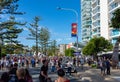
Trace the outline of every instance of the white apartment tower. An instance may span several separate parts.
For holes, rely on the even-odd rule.
[[[92,13],[91,0],[81,0],[81,4],[82,2],[81,7],[81,18],[82,32],[82,41],[85,41],[86,42],[90,40],[91,38],[92,30],[91,32],[92,24]]]
[[[120,32],[118,30],[111,28],[110,27],[110,22],[112,21],[110,21],[113,15],[112,14],[116,9],[120,8],[120,0],[82,0],[82,7],[81,11],[82,15],[81,14],[82,18],[81,16],[82,24],[81,22],[82,26],[82,41],[84,41],[84,39],[85,35],[86,37],[85,32],[88,33],[89,35],[87,36],[91,37],[95,37],[93,36],[99,37],[101,36],[109,40],[114,44],[116,41],[118,37],[119,35],[120,37]],[[90,32],[88,31],[84,31],[84,27],[85,27],[84,21],[87,21],[88,19],[85,20],[86,17],[88,17],[83,14],[92,14],[91,17],[92,18],[91,29],[90,31],[93,33],[91,34],[89,34]],[[90,8],[89,9],[91,8],[91,11],[87,12],[83,12],[88,9],[86,8],[88,5],[84,5],[85,3],[85,1],[91,1],[91,7],[90,6],[89,4],[89,6]],[[88,40],[91,38],[85,38]]]
[[[97,36],[95,37],[100,37],[101,36],[107,39],[109,39],[109,35],[108,20],[108,1],[106,0],[92,0],[92,37]]]

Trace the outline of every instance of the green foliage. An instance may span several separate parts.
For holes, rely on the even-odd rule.
[[[42,50],[43,53],[46,54],[48,43],[49,45],[50,33],[49,31],[48,28],[43,28],[43,26],[40,30],[39,36],[39,40]]]
[[[74,54],[74,50],[71,48],[67,49],[65,51],[65,56],[73,57],[74,56],[73,52]]]
[[[120,9],[117,9],[113,14],[113,16],[111,20],[111,27],[118,29],[120,28]]]
[[[93,55],[94,50],[95,46],[93,42],[89,42],[83,49],[82,51],[84,55]]]
[[[54,40],[51,42],[50,43],[49,47],[47,51],[49,51],[46,53],[50,56],[55,56],[57,54],[57,50],[56,41]]]
[[[40,20],[40,18],[39,17],[35,17],[33,23],[30,24],[30,28],[28,28],[30,32],[29,36],[31,37],[27,38],[28,39],[35,40],[36,44],[36,48],[35,51],[36,49],[36,54],[38,54],[38,49],[39,51],[38,46],[40,43],[41,50],[45,55],[47,50],[47,45],[50,43],[48,42],[50,38],[50,33],[48,29],[49,28],[42,28],[44,27],[38,28],[39,27],[38,23]]]
[[[93,37],[95,38],[91,39],[83,49],[82,51],[84,55],[92,55],[96,56],[97,54],[98,53],[102,51],[106,52],[107,51],[112,50],[113,47],[111,43],[107,40],[104,39],[106,38],[100,37]]]
[[[9,42],[12,43],[18,43],[18,41],[16,40],[18,36],[18,34],[22,32],[22,29],[19,29],[17,28],[19,24],[19,26],[25,25],[25,24],[18,22],[16,22],[14,17],[10,17],[10,20],[8,21],[3,22],[4,19],[1,18],[2,22],[1,20],[0,27],[0,39],[2,42],[3,44],[3,41],[5,41],[9,43]],[[15,14],[20,15],[25,14],[23,12],[19,12],[17,11],[19,6],[17,3],[19,0],[0,0],[0,14],[4,14],[17,15]],[[6,47],[2,44],[2,48],[0,45],[0,55],[6,54],[7,52],[7,47],[5,48]],[[11,52],[13,51],[9,52],[9,53],[13,53]]]
[[[36,55],[38,55],[38,47],[39,35],[38,37],[40,29],[38,27],[40,26],[38,24],[40,20],[40,18],[36,16],[37,17],[33,18],[33,23],[30,24],[30,28],[28,28],[30,32],[29,36],[30,37],[26,39],[35,40],[36,44],[36,50],[35,48],[36,52]]]
[[[21,54],[21,53],[23,50],[23,46],[18,44],[19,45],[12,44],[8,44],[3,46],[2,47],[2,55],[5,54],[3,55],[10,54]]]
[[[93,68],[97,68],[97,65],[95,64],[91,64],[92,69]]]
[[[48,29],[49,28],[43,28],[43,26],[40,30],[40,34],[39,35],[40,37],[39,38],[40,42],[44,42],[42,43],[48,42],[48,41],[50,38],[50,33]]]
[[[18,38],[18,34],[21,33],[23,30],[19,28],[18,28],[19,26],[24,26],[25,25],[25,23],[16,22],[14,17],[11,16],[9,21],[1,23],[4,24],[3,27],[5,27],[6,29],[4,29],[4,32],[6,33],[2,34],[2,38],[4,38],[5,39],[5,42],[9,43],[10,42],[10,43],[18,43],[18,41],[16,40]],[[5,23],[5,24],[4,23]]]
[[[19,12],[17,11],[19,6],[17,3],[19,0],[0,0],[0,14],[21,14],[19,15],[25,14],[23,12]]]

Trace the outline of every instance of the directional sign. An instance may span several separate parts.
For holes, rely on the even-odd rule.
[[[82,53],[80,52],[73,52],[74,55],[80,55]]]

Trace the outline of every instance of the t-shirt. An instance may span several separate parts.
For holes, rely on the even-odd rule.
[[[46,78],[41,74],[42,70],[44,74],[47,75],[48,67],[49,66],[44,66],[44,65],[41,67],[40,76],[43,80],[44,79]]]

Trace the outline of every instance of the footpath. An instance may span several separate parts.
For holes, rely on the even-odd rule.
[[[86,65],[83,71],[79,71],[77,75],[78,75],[78,79],[79,77],[83,77],[78,81],[81,82],[120,82],[120,69],[111,69],[111,75],[102,76],[100,73],[100,69],[91,68],[87,66]]]
[[[90,68],[89,66],[85,65],[83,70],[82,71],[80,67],[77,67],[78,72],[77,75],[75,74],[70,77],[68,74],[67,77],[68,78],[70,79],[70,82],[120,82],[120,69],[111,69],[111,75],[102,76],[100,73],[100,69]],[[39,78],[40,67],[39,66],[34,68],[29,68],[29,71],[32,76],[33,80],[33,82],[39,82],[38,76]],[[58,75],[57,77],[57,73],[49,73],[48,75],[50,76],[53,82],[57,79]],[[6,71],[0,70],[0,77],[2,73]]]
[[[111,69],[111,75],[102,76],[100,73],[100,69],[90,68],[89,66],[85,65],[83,70],[82,71],[80,67],[77,67],[78,72],[77,75],[75,74],[70,77],[69,75],[65,76],[70,79],[70,82],[120,82],[120,69]],[[38,72],[40,68],[36,68],[38,69],[34,68],[30,70],[31,74],[33,78],[34,82],[39,82],[38,78],[39,74],[39,72]],[[54,82],[57,78],[57,76],[58,78],[57,73],[50,73],[48,74],[50,78],[51,76],[52,81]]]

